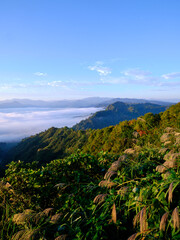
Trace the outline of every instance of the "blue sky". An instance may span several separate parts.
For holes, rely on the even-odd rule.
[[[20,0],[1,0],[0,5],[0,99],[22,98],[41,99],[74,99],[94,96],[109,97],[121,97],[171,100],[180,98],[180,13],[180,0],[174,0],[88,0],[32,0],[28,1]]]

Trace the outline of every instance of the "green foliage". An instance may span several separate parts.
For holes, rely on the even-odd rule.
[[[168,109],[164,112],[163,112],[161,116],[162,122],[162,126],[168,126],[166,125],[170,126],[180,128],[180,103],[175,104],[177,105],[173,105]]]
[[[58,129],[52,128],[33,137],[24,140],[15,150],[18,157],[26,161],[14,161],[9,164],[4,176],[0,182],[0,239],[8,240],[13,239],[33,239],[55,240],[59,235],[67,239],[88,240],[104,239],[111,240],[127,239],[136,232],[136,239],[144,239],[177,240],[180,236],[179,220],[180,202],[179,193],[180,189],[179,158],[174,167],[167,168],[164,173],[156,171],[157,166],[164,164],[165,152],[159,152],[160,148],[167,153],[175,153],[178,158],[179,144],[172,136],[168,149],[162,148],[164,143],[159,141],[166,128],[170,126],[169,131],[173,131],[178,135],[179,104],[170,108],[164,113],[154,115],[149,113],[135,120],[121,122],[117,125],[98,130],[77,131],[67,128]],[[125,149],[134,147],[134,154],[122,153]],[[45,214],[49,208],[54,210],[54,214]],[[118,166],[117,170],[112,170],[112,166]],[[108,172],[112,174],[107,177]],[[54,160],[58,156],[62,157]],[[20,217],[24,217],[23,222]]]
[[[180,184],[179,170],[170,169],[170,174],[165,182],[161,174],[155,171],[157,165],[162,164],[163,160],[163,156],[158,154],[158,149],[154,148],[144,148],[135,158],[128,157],[113,180],[116,186],[109,189],[105,187],[99,187],[98,183],[102,180],[105,173],[110,166],[118,157],[102,152],[96,157],[87,154],[79,153],[66,158],[52,161],[44,167],[39,168],[37,163],[12,162],[6,171],[4,182],[8,181],[11,185],[14,192],[18,197],[12,200],[10,195],[6,195],[1,222],[4,222],[5,215],[7,215],[7,203],[14,207],[10,214],[21,212],[25,209],[32,209],[36,212],[49,207],[53,207],[57,213],[61,213],[63,217],[59,223],[52,228],[51,223],[43,220],[39,224],[39,236],[46,236],[46,240],[62,234],[68,234],[69,239],[126,239],[135,232],[140,232],[139,223],[133,228],[133,219],[142,209],[146,208],[146,214],[148,225],[148,230],[138,236],[143,236],[147,239],[176,239],[178,231],[174,229],[171,219],[173,210],[180,204],[179,194]],[[169,216],[165,232],[159,231],[160,220],[165,212],[169,212]],[[95,204],[92,200],[99,194],[108,194],[103,203]],[[171,183],[173,183],[173,193],[172,202],[168,202],[168,190]],[[112,209],[114,203],[116,207],[117,222],[112,222]],[[1,233],[8,239],[9,220],[6,220],[6,229]],[[20,230],[19,226],[14,225],[13,235]],[[48,237],[49,227],[54,234]],[[30,225],[33,230],[35,227],[31,221]],[[126,192],[121,191],[126,188]]]

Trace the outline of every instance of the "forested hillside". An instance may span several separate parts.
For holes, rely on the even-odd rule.
[[[76,131],[73,129],[65,127],[66,128],[51,128],[46,131],[31,137],[25,139],[19,144],[13,150],[10,155],[8,160],[22,160],[26,162],[35,160],[44,163],[56,158],[61,158],[69,155],[78,151],[78,150],[92,154],[96,154],[101,151],[106,151],[113,154],[120,153],[124,150],[133,146],[134,144],[141,145],[143,144],[143,139],[148,136],[150,144],[155,141],[158,145],[159,140],[156,135],[159,131],[163,131],[163,125],[173,124],[171,125],[178,124],[174,122],[169,123],[167,114],[173,109],[173,106],[163,113],[153,115],[152,113],[146,113],[143,117],[136,120],[127,121],[121,122],[115,126],[112,126],[101,129],[93,130],[90,129],[85,131],[81,130]],[[110,105],[109,108],[113,107],[113,105]],[[123,104],[124,107],[127,108],[127,106]],[[178,111],[176,114],[178,118]],[[142,135],[139,139],[139,135]],[[176,105],[178,109],[178,104]],[[139,107],[141,106],[137,104]]]
[[[59,129],[53,128],[24,140],[13,150],[15,161],[10,163],[0,183],[0,234],[2,240],[28,240],[32,239],[43,240],[84,240],[127,240],[148,240],[152,239],[163,240],[180,240],[180,220],[179,216],[180,198],[179,194],[180,188],[180,103],[172,106],[163,113],[156,114],[148,113],[136,120],[125,121],[113,126],[97,130],[77,131],[67,128]]]
[[[87,119],[82,121],[74,126],[73,125],[73,129],[78,130],[85,130],[90,128],[93,129],[101,129],[109,126],[118,124],[120,121],[131,120],[150,112],[155,114],[159,113],[163,111],[167,108],[166,106],[162,106],[155,104],[149,103],[145,103],[129,104],[121,102],[115,102],[107,107],[104,111],[99,111],[94,114]]]

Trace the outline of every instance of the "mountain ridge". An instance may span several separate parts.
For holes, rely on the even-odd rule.
[[[76,130],[85,130],[90,128],[93,129],[101,129],[109,126],[118,124],[120,121],[131,120],[136,118],[149,112],[156,114],[158,113],[166,110],[166,107],[164,106],[159,105],[150,103],[140,103],[132,104],[120,102],[116,102],[112,104],[107,106],[105,110],[99,111],[95,113],[91,116],[84,120],[83,120],[79,123],[75,124],[72,128]]]
[[[2,100],[0,102],[0,109],[3,108],[21,108],[32,107],[53,108],[66,108],[91,107],[105,107],[115,102],[120,101],[126,103],[154,103],[156,104],[168,106],[174,104],[170,102],[169,102],[154,100],[139,99],[131,98],[108,98],[94,97],[90,97],[88,98],[73,100],[62,100],[50,101],[38,100],[22,99]]]

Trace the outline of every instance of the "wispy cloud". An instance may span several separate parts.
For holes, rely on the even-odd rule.
[[[53,82],[48,82],[46,85],[53,87],[57,87],[62,86],[62,81],[51,81]]]
[[[93,80],[62,80],[64,81],[56,79],[52,80],[48,80],[40,77],[35,81],[29,82],[21,80],[22,81],[12,81],[8,83],[4,82],[0,82],[0,91],[2,92],[14,90],[16,91],[22,89],[29,89],[32,91],[40,89],[44,89],[46,91],[53,91],[57,88],[59,90],[70,92],[75,94],[75,93],[83,90],[92,91],[94,87],[99,86],[104,86],[117,85],[117,87],[121,85],[126,85],[130,87],[132,85],[136,85],[141,87],[145,87],[160,88],[164,89],[168,87],[172,89],[179,88],[180,84],[178,77],[180,77],[180,72],[176,72],[165,74],[155,75],[149,71],[138,68],[131,68],[120,71],[115,73],[101,61],[97,61],[93,66],[89,66],[88,69],[92,71],[96,71],[99,75],[99,79]],[[46,73],[40,73],[39,71],[38,75],[41,76],[46,75]]]
[[[96,71],[100,76],[106,76],[110,74],[111,74],[111,69],[107,67],[103,66],[104,63],[100,61],[97,61],[95,65],[93,66],[89,66],[88,69],[92,71]]]
[[[43,81],[36,81],[38,82],[28,83],[14,83],[4,84],[0,84],[0,89],[10,89],[27,88],[35,88],[52,87],[63,87],[67,85],[67,86],[72,84],[69,83],[71,82],[55,81],[49,81],[51,82]]]
[[[160,76],[153,76],[153,74],[149,71],[142,70],[138,68],[133,68],[135,69],[129,69],[122,71],[120,76],[119,77],[109,76],[104,76],[100,78],[100,80],[102,83],[103,84],[113,84],[113,85],[117,84],[136,85],[146,86],[159,87],[164,88],[169,87],[173,88],[178,87],[180,86],[180,82],[178,81],[166,81],[168,80],[176,77],[177,79],[180,75],[180,73],[178,72],[169,74],[165,74]]]
[[[87,85],[87,82],[69,81],[62,81],[58,80],[56,81],[38,81],[30,83],[16,83],[0,84],[0,90],[17,89],[27,88],[29,89],[48,88],[56,88],[73,89],[82,85]]]
[[[159,85],[159,86],[166,87],[179,87],[180,85],[180,81],[173,81],[169,82],[161,81]]]
[[[107,85],[112,84],[128,84],[129,83],[128,78],[122,76],[120,77],[112,77],[102,78],[100,79],[102,84],[109,84]]]
[[[5,89],[20,88],[24,88],[29,87],[29,84],[25,84],[23,83],[15,84],[11,83],[9,84],[0,84],[0,89]]]
[[[122,74],[125,76],[123,77],[127,77],[127,80],[129,84],[139,84],[150,85],[154,85],[158,83],[159,82],[159,78],[158,78],[154,76],[152,76],[152,73],[148,71],[140,70],[142,69],[134,68],[136,69],[131,69],[123,71]]]
[[[144,71],[137,68],[133,69],[130,69],[122,72],[122,74],[126,76],[130,76],[135,78],[137,79],[141,79],[146,78],[146,77],[151,75],[152,73],[148,71]]]
[[[171,79],[180,78],[180,72],[174,72],[172,73],[164,74],[163,73],[162,78],[167,79]]]
[[[39,72],[35,72],[34,75],[41,77],[47,76],[47,73]]]
[[[152,85],[156,83],[157,83],[158,80],[157,77],[153,77],[151,74],[151,72],[145,71],[136,68],[134,69],[129,69],[121,72],[121,75],[119,76],[113,77],[115,76],[105,76],[101,77],[100,81],[105,84],[137,84],[148,85]]]

